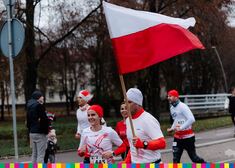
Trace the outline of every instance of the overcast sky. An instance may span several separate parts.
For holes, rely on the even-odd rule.
[[[48,27],[55,25],[59,19],[59,15],[54,12],[53,11],[53,5],[55,5],[61,1],[59,0],[41,0],[41,2],[36,6],[35,21],[35,25],[41,27],[39,28],[44,27],[44,28],[50,26]],[[68,1],[68,6],[65,6],[72,9],[73,10],[79,10],[79,11],[84,17],[92,10],[97,6],[100,1],[101,0],[66,0],[67,3]],[[228,18],[229,24],[229,26],[235,27],[235,3],[233,8],[233,10],[229,16]],[[0,11],[5,10],[5,7],[2,0],[1,2],[0,0]],[[90,4],[88,3],[92,1],[95,4],[92,6],[88,5]],[[22,3],[26,2],[24,1],[26,0],[21,0]],[[41,7],[41,13],[40,10],[39,10]],[[5,1],[7,0],[3,0]],[[62,1],[64,0],[60,0]]]
[[[231,27],[235,27],[235,2],[231,8],[232,9],[231,13],[228,17],[229,24]]]
[[[67,3],[66,8],[71,8],[71,10],[79,10],[79,11],[84,17],[92,10],[97,7],[95,6],[101,1],[97,0],[41,0],[41,2],[37,4],[36,8],[35,9],[35,25],[40,27],[47,27],[57,23],[59,19],[60,18],[56,18],[60,16],[54,11],[53,10],[53,6],[57,5],[59,3],[64,1]],[[0,0],[0,11],[6,10],[6,8],[3,2],[8,0]],[[24,5],[25,4],[25,0],[20,0]],[[92,7],[89,2],[94,2],[91,4],[94,4]],[[19,1],[19,0],[15,0],[15,1]]]
[[[36,10],[35,17],[35,24],[38,25],[40,26],[38,27],[46,27],[54,25],[58,24],[57,23],[60,19],[60,14],[56,14],[56,12],[53,12],[53,5],[55,5],[60,2],[58,1],[60,0],[42,0],[40,4],[38,5],[37,6],[35,10]],[[91,11],[95,8],[96,8],[97,2],[99,2],[99,0],[67,0],[65,1],[69,4],[66,5],[67,10],[69,7],[71,10],[72,11],[79,11],[84,17]],[[90,6],[88,2],[92,1],[94,2],[94,6]],[[40,13],[40,9],[41,7],[41,11]],[[44,19],[39,19],[42,18]],[[51,12],[48,12],[49,11]]]

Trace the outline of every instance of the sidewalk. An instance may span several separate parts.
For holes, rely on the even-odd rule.
[[[198,155],[202,157],[208,162],[234,162],[235,160],[235,138],[233,137],[234,129],[233,127],[228,127],[224,128],[220,128],[202,132],[196,133],[195,138],[196,136],[196,148]],[[171,162],[172,160],[172,155],[171,146],[173,139],[174,138],[167,138],[167,149],[163,150],[162,153],[162,158],[163,162]],[[181,161],[182,162],[191,162],[190,158],[188,156],[186,151],[184,151]]]

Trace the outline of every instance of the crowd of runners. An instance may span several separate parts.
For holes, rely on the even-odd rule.
[[[99,105],[90,105],[88,104],[92,97],[89,91],[84,90],[79,93],[77,98],[79,106],[77,112],[78,128],[75,137],[81,140],[78,150],[78,154],[80,157],[84,157],[84,163],[114,163],[114,156],[121,155],[124,163],[161,163],[161,155],[160,150],[166,148],[166,142],[161,129],[160,124],[157,119],[143,109],[143,96],[141,91],[136,88],[130,88],[126,93],[129,104],[121,103],[120,107],[120,111],[124,119],[117,123],[115,130],[110,127],[103,125],[103,108]],[[171,115],[174,121],[171,127],[166,130],[169,132],[174,132],[174,141],[172,142],[173,156],[173,161],[168,161],[170,162],[179,163],[184,149],[187,151],[189,156],[193,162],[202,163],[206,161],[196,154],[195,143],[195,135],[192,129],[192,124],[196,121],[191,111],[188,106],[179,100],[179,94],[177,90],[170,90],[167,96],[171,107],[170,108]],[[131,117],[128,117],[127,105],[129,108]],[[130,128],[132,123],[134,129]]]
[[[143,96],[141,91],[136,88],[130,88],[126,93],[127,97],[127,101],[120,104],[120,112],[123,118],[121,121],[117,122],[115,129],[108,127],[103,116],[104,112],[102,106],[97,104],[89,105],[89,103],[93,97],[88,90],[83,90],[75,97],[79,107],[76,112],[77,122],[77,131],[74,137],[79,141],[79,146],[77,150],[78,157],[83,157],[83,163],[115,163],[114,157],[120,155],[122,159],[122,163],[161,163],[161,150],[166,148],[166,141],[163,135],[159,121],[143,108]],[[32,163],[41,162],[55,162],[56,140],[57,142],[55,131],[50,124],[54,119],[54,114],[46,111],[43,105],[44,99],[40,91],[35,91],[27,104],[27,126],[29,130],[30,139],[32,150]],[[195,121],[194,116],[189,107],[179,99],[179,94],[177,90],[169,90],[167,96],[170,107],[170,113],[174,123],[166,131],[173,134],[174,138],[172,144],[172,149],[173,159],[168,162],[179,163],[183,152],[185,149],[193,163],[203,163],[206,161],[197,155],[195,145],[195,134],[192,128],[192,125]],[[225,106],[229,109],[234,126],[235,98],[235,87],[232,90],[232,95],[228,97]]]

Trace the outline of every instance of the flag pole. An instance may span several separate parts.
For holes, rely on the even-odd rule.
[[[126,89],[123,77],[123,75],[119,74],[119,76],[121,84],[123,94],[125,103],[127,108],[127,112],[129,119],[132,133],[133,137],[135,137],[134,124],[133,126],[132,116],[130,111],[130,107],[128,101],[126,93]]]

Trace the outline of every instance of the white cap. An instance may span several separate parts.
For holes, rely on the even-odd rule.
[[[80,97],[87,102],[91,100],[93,96],[93,94],[92,96],[90,92],[86,90],[83,90],[79,92],[78,97]]]
[[[141,106],[142,106],[143,100],[143,96],[140,90],[136,88],[131,88],[127,91],[126,95],[127,93],[127,99]]]

